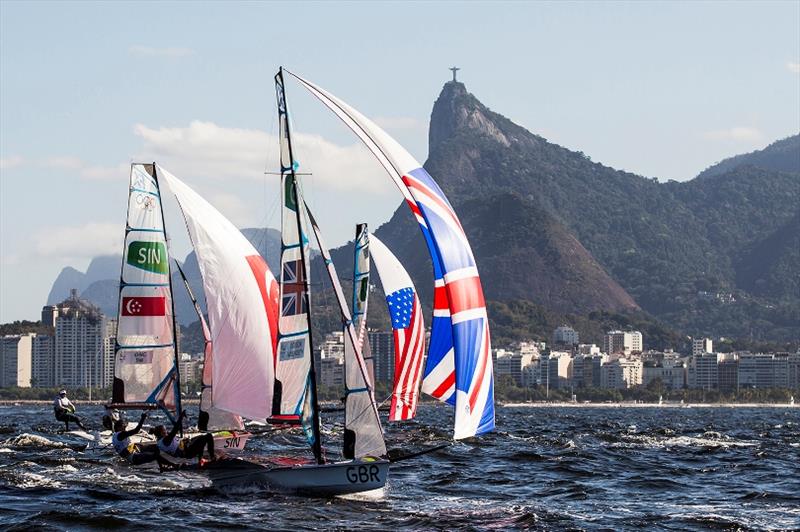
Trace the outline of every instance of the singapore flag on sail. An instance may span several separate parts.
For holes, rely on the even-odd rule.
[[[166,316],[166,298],[162,296],[156,297],[122,297],[122,316]]]

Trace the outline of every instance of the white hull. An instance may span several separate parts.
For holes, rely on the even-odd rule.
[[[213,432],[214,439],[215,455],[223,455],[232,452],[240,452],[244,450],[247,442],[252,435],[247,432],[224,431],[222,432]]]
[[[325,496],[339,495],[369,491],[384,487],[389,473],[389,460],[357,460],[320,465],[314,464],[307,464],[285,467],[272,467],[238,459],[221,461],[208,467],[207,471],[214,487],[220,491],[241,486],[258,485],[273,491]]]

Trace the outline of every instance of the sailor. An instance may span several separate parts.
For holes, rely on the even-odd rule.
[[[69,423],[72,422],[76,423],[81,429],[85,430],[86,427],[83,425],[81,420],[75,413],[76,409],[73,403],[68,399],[66,390],[63,388],[53,402],[55,418],[59,421],[63,421],[65,424],[65,430],[69,432]]]
[[[130,437],[139,433],[147,416],[147,412],[143,412],[137,425],[134,429],[126,430],[126,423],[124,419],[120,418],[114,421],[112,440],[112,445],[117,453],[124,458],[132,465],[140,465],[154,461],[158,462],[160,470],[173,467],[172,463],[161,457],[158,447],[155,443],[133,443]]]
[[[169,455],[181,458],[198,458],[198,463],[200,466],[204,465],[203,455],[204,449],[207,449],[210,461],[215,461],[214,441],[212,434],[208,433],[189,438],[178,438],[177,433],[182,425],[186,412],[182,411],[172,430],[169,433],[164,425],[157,426],[154,431],[157,438],[157,444],[160,451]]]

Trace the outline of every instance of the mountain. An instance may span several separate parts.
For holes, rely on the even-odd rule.
[[[605,300],[609,310],[625,307],[613,285],[618,284],[641,308],[690,333],[720,329],[729,334],[763,336],[787,334],[770,301],[754,301],[747,287],[738,285],[737,269],[742,251],[769,237],[796,215],[800,203],[799,174],[749,164],[721,168],[717,173],[683,183],[663,183],[596,163],[581,152],[572,151],[547,141],[487,108],[460,83],[448,81],[433,106],[429,135],[429,158],[424,165],[446,193],[461,218],[474,249],[488,298],[516,297],[545,305],[549,308],[584,311]],[[520,249],[531,246],[530,241],[567,243],[567,234],[587,252],[582,257],[593,262],[614,284],[599,283],[599,278],[566,273],[576,262],[569,253],[538,254],[537,268],[527,268],[534,258]],[[531,216],[511,222],[502,210],[504,193],[517,196]],[[799,153],[796,141],[788,138],[763,151],[790,159]],[[494,211],[477,228],[466,221],[477,215],[473,210],[482,205]],[[410,263],[417,281],[425,276],[402,249],[401,256]],[[493,238],[503,247],[502,258],[491,258]],[[706,304],[707,293],[723,294],[713,309]],[[513,287],[505,270],[515,272],[511,275],[524,289]],[[778,270],[777,284],[787,282],[785,270]],[[388,227],[379,229],[378,235],[398,235]],[[723,295],[734,291],[740,296],[734,303]],[[751,319],[742,321],[740,311],[746,306]],[[503,239],[511,224],[517,237]],[[402,246],[404,242],[387,240],[391,247]],[[698,307],[704,307],[704,316],[695,319]],[[789,335],[800,336],[798,327]],[[389,224],[395,224],[399,211]]]
[[[800,264],[800,213],[797,213],[790,221],[767,237],[746,249],[737,260],[736,265],[737,284],[755,295],[773,298],[777,300],[790,300],[800,298],[800,276],[797,269]]]
[[[109,316],[116,316],[119,294],[118,289],[122,255],[96,257],[90,263],[85,273],[68,266],[62,269],[51,288],[47,304],[57,304],[68,297],[71,289],[77,289],[81,297],[90,301],[99,307],[103,313]],[[280,250],[280,232],[270,228],[246,228],[241,230],[244,235],[267,261],[273,272],[277,272],[276,266],[279,262]],[[172,283],[174,288],[174,302],[177,321],[183,325],[188,325],[198,320],[190,298],[184,287],[181,277],[173,267]],[[204,313],[206,308],[203,293],[201,276],[195,253],[191,251],[181,265]]]
[[[800,172],[800,133],[775,142],[763,149],[749,153],[737,155],[724,160],[708,168],[699,174],[697,178],[704,178],[722,174],[737,167],[746,165],[764,169],[795,173]]]
[[[653,317],[683,334],[720,335],[766,341],[785,341],[800,338],[798,281],[797,226],[800,213],[800,135],[779,141],[760,151],[722,161],[689,182],[661,182],[594,162],[586,154],[554,144],[486,107],[459,82],[446,83],[432,109],[429,136],[429,156],[425,166],[446,193],[461,220],[473,248],[489,306],[499,314],[489,317],[508,340],[526,332],[520,324],[531,318],[543,328],[561,319],[580,324],[593,315],[593,331],[603,324],[624,322],[624,316],[637,316],[636,325]],[[431,264],[418,227],[404,204],[376,232],[400,258],[413,277],[422,298],[429,303],[432,297]],[[280,239],[276,230],[244,229],[245,233],[276,272]],[[352,267],[352,244],[331,251],[341,277],[348,280]],[[181,323],[193,321],[187,299],[178,289],[175,303]],[[199,270],[191,253],[183,265],[194,288],[199,287]],[[77,271],[64,269],[56,284],[61,289],[70,282],[87,282]],[[331,310],[329,294],[321,288],[315,299]],[[336,325],[336,311],[323,312],[325,327]],[[657,323],[650,328],[666,342],[671,336]],[[95,286],[90,293],[103,293],[103,286]],[[321,273],[319,259],[312,266]],[[376,319],[385,320],[379,310]]]

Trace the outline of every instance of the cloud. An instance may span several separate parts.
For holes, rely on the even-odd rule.
[[[0,158],[0,170],[10,169],[21,165],[24,163],[24,159],[19,156],[16,155],[5,158]]]
[[[57,226],[45,228],[37,232],[34,236],[34,252],[39,257],[46,257],[57,258],[65,261],[91,258],[100,255],[118,253],[122,246],[123,233],[119,223],[90,222],[79,226]]]
[[[790,61],[786,63],[786,69],[795,74],[800,74],[800,62],[792,61]]]
[[[194,54],[193,50],[189,48],[179,47],[172,47],[158,48],[139,45],[135,45],[128,48],[129,53],[136,56],[147,57],[161,57],[174,59],[189,56]]]
[[[419,119],[412,117],[376,117],[373,121],[382,128],[397,130],[427,130],[427,124]]]
[[[152,128],[142,124],[134,125],[134,133],[144,140],[143,160],[157,160],[166,168],[178,175],[208,177],[216,179],[262,179],[264,171],[276,171],[278,167],[278,137],[256,129],[226,128],[211,122],[193,121],[187,126]],[[299,172],[314,174],[314,184],[320,188],[339,191],[359,189],[382,190],[385,179],[384,172],[362,144],[340,145],[331,142],[318,135],[295,133],[292,137],[297,160],[300,165]]]
[[[755,128],[746,126],[738,126],[728,129],[710,131],[703,133],[703,137],[708,140],[712,140],[717,141],[722,140],[726,141],[749,142],[759,141],[764,139],[764,134],[759,130]]]
[[[91,165],[77,157],[69,156],[61,156],[57,157],[50,157],[41,162],[43,167],[75,171],[83,178],[91,180],[108,179],[117,179],[127,176],[129,171],[129,164],[121,163],[114,166],[103,166]]]

